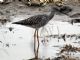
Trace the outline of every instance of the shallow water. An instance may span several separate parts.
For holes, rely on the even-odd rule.
[[[12,11],[11,12],[12,15],[13,13],[15,14],[10,16],[11,22],[9,22],[5,25],[0,27],[0,60],[25,60],[30,59],[34,57],[33,46],[34,31],[35,30],[29,27],[19,25],[13,24],[11,23],[13,22],[22,20],[29,17],[33,15],[41,14],[44,13],[35,9],[33,10],[32,8],[30,11],[30,8],[26,10],[27,9],[22,9],[22,11],[20,7],[20,10],[15,9]],[[63,15],[64,16],[55,15],[53,19],[43,28],[45,29],[41,28],[40,28],[39,32],[40,46],[39,53],[39,57],[44,58],[42,59],[49,58],[53,58],[57,56],[59,56],[59,54],[58,54],[63,46],[67,44],[70,44],[76,47],[80,47],[80,39],[75,40],[77,39],[74,37],[70,38],[66,38],[66,41],[65,41],[62,39],[58,39],[58,37],[54,38],[53,37],[53,35],[57,35],[61,36],[62,34],[71,35],[80,35],[80,26],[77,25],[80,25],[80,24],[76,24],[72,25],[70,23],[66,22],[72,18],[67,17],[69,16]],[[71,56],[75,57],[79,57],[80,59],[79,55],[80,57],[80,52],[78,52],[73,55],[73,51],[71,54]],[[10,27],[12,27],[12,31],[9,30]],[[49,36],[50,37],[45,37],[45,36]],[[18,10],[17,11],[17,12],[14,11]],[[78,10],[77,8],[76,11]],[[45,12],[48,13],[50,12]],[[73,43],[76,42],[78,43]],[[11,7],[10,5],[9,7]],[[51,34],[52,36],[50,36]],[[22,13],[19,13],[20,12]],[[63,21],[65,22],[62,22]]]
[[[10,60],[18,60],[29,59],[34,57],[33,48],[33,37],[34,29],[27,27],[19,25],[14,25],[10,23],[7,23],[6,26],[1,27],[0,30],[0,41],[2,41],[2,43],[0,43],[0,59],[3,60],[7,60],[5,59]],[[45,38],[49,41],[45,41],[43,44],[41,41],[44,40],[44,36],[49,35],[53,35],[58,34],[56,35],[60,34],[58,35],[65,34],[70,34],[68,35],[75,34],[80,34],[80,27],[76,25],[72,25],[67,22],[54,21],[54,19],[58,20],[60,18],[61,20],[61,15],[60,17],[58,16],[54,16],[56,17],[52,19],[45,27],[46,31],[42,33],[40,32],[38,33],[42,35],[39,35],[43,37],[41,39],[40,37],[40,44],[39,57],[44,58],[49,58],[47,57],[53,58],[59,55],[56,54],[59,53],[59,52],[61,48],[62,47],[66,44],[70,44],[75,46],[78,47],[80,46],[78,43],[72,43],[76,41],[74,37],[72,40],[71,40],[67,38],[66,37],[66,41],[65,41],[61,39],[60,39],[58,43],[58,38],[52,38],[54,37],[49,38],[51,37],[47,37]],[[17,21],[18,19],[23,18],[19,16],[15,18],[13,18],[13,21]],[[7,28],[12,27],[13,29],[12,31],[8,31],[10,30]],[[78,57],[80,54],[79,52],[74,55]],[[57,29],[58,26],[59,32]],[[77,41],[80,40],[79,38]],[[53,47],[56,46],[58,47]],[[41,32],[41,29],[40,30]]]

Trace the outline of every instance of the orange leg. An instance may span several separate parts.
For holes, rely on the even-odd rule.
[[[36,31],[35,29],[34,38],[34,52],[36,58]]]
[[[35,30],[34,37],[34,47],[35,59],[38,59],[39,47],[39,41],[38,30]],[[37,38],[37,42],[38,46],[37,47],[36,45],[36,40]],[[37,48],[36,50],[36,46]]]
[[[39,47],[39,41],[38,30],[37,31],[37,40],[38,44],[37,49],[36,55],[37,53],[37,57],[38,59]]]

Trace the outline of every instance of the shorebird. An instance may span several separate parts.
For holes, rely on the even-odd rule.
[[[30,27],[35,29],[34,36],[34,47],[35,59],[38,59],[38,55],[39,47],[39,39],[38,32],[39,28],[44,27],[54,16],[54,14],[61,14],[59,15],[64,14],[66,14],[72,10],[70,8],[69,10],[68,8],[67,13],[64,13],[66,9],[64,7],[60,7],[54,6],[56,7],[51,7],[51,11],[49,15],[45,14],[39,15],[37,15],[30,17],[27,19],[22,20],[17,22],[13,22],[12,24],[18,24]],[[35,49],[35,48],[36,38],[38,43],[37,49]],[[64,9],[63,10],[63,8],[64,8]],[[64,11],[61,11],[62,10]]]

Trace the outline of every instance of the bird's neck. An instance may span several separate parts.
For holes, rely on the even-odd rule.
[[[53,11],[51,11],[49,15],[47,16],[49,16],[49,20],[51,20],[54,16],[55,12]]]

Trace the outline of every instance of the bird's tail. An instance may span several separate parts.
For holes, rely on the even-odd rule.
[[[21,24],[18,22],[14,22],[11,24]]]
[[[17,24],[22,25],[26,25],[26,20],[22,20],[20,21],[14,22],[11,24]]]
[[[14,22],[11,24],[15,24],[24,25],[23,22]]]

